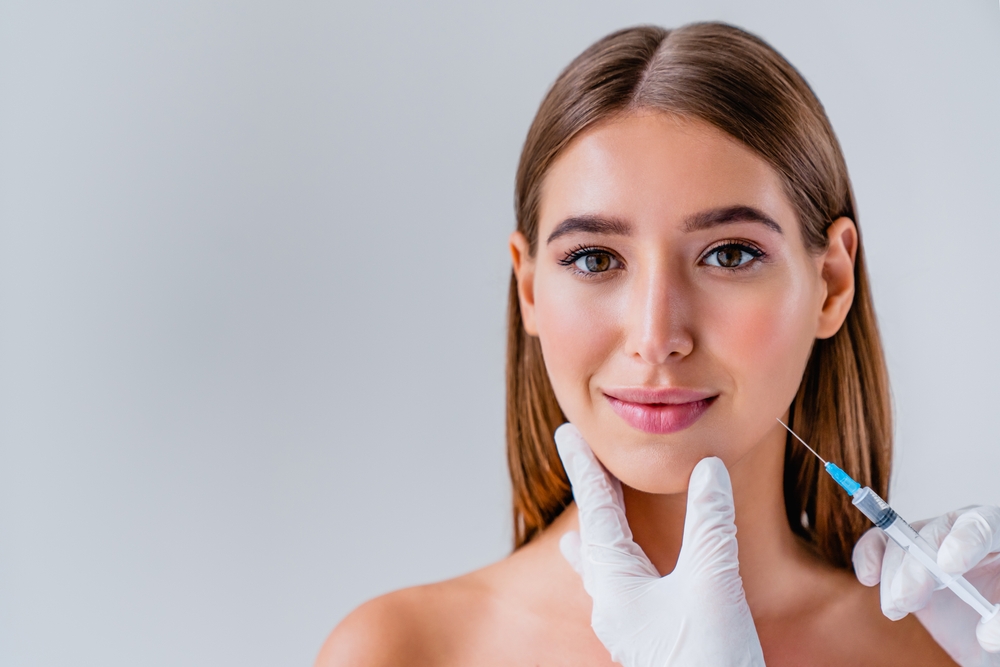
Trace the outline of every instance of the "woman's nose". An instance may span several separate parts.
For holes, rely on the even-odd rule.
[[[694,342],[690,327],[690,299],[681,276],[673,276],[669,270],[662,270],[650,274],[635,282],[629,305],[628,330],[629,351],[650,364],[663,364],[671,360],[679,360],[689,355],[693,349]]]

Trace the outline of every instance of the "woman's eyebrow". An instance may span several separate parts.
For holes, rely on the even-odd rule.
[[[783,231],[780,225],[760,210],[747,205],[737,205],[703,211],[688,217],[684,224],[684,231],[689,232],[702,230],[721,225],[743,222],[758,222],[782,235]],[[632,231],[628,223],[618,219],[591,215],[569,217],[559,223],[547,239],[547,245],[562,236],[573,233],[586,233],[606,235],[629,236]]]
[[[758,209],[743,205],[724,207],[700,212],[687,218],[684,225],[684,230],[689,232],[707,229],[720,225],[742,222],[755,222],[760,223],[782,235],[783,231],[778,223]]]
[[[627,236],[631,235],[631,228],[626,222],[616,219],[590,215],[576,216],[568,218],[559,223],[547,239],[547,245],[560,237],[569,234],[578,232],[608,235]]]

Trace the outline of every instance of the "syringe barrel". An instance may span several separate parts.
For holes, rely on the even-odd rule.
[[[1000,605],[991,604],[979,591],[962,576],[956,577],[946,573],[937,564],[937,549],[924,539],[883,500],[867,486],[855,493],[852,503],[860,510],[902,548],[920,562],[933,576],[940,588],[947,586],[961,599],[968,604],[980,614],[984,621],[989,620],[1000,613]]]
[[[897,515],[891,507],[869,487],[863,487],[853,495],[852,501],[855,506],[878,527],[884,529],[896,519]]]

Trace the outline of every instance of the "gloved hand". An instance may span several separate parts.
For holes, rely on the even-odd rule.
[[[565,423],[554,433],[559,453],[569,477],[578,508],[580,530],[565,534],[560,543],[562,553],[582,578],[585,589],[593,600],[592,627],[615,661],[626,667],[663,667],[669,665],[691,665],[764,666],[762,650],[745,597],[739,572],[731,483],[726,468],[719,458],[708,457],[697,464],[690,477],[682,546],[674,572],[662,577],[633,539],[625,515],[620,483],[602,467],[574,425]]]
[[[963,667],[1000,667],[1000,613],[984,624],[979,614],[961,600],[948,588],[935,590],[936,583],[928,571],[878,529],[874,528],[864,534],[854,547],[853,561],[856,574],[860,582],[871,587],[881,582],[881,606],[887,618],[898,620],[912,611],[935,640]],[[949,574],[962,574],[991,602],[1000,601],[1000,506],[978,506],[955,511],[933,519],[912,524],[922,537],[938,549],[938,565]]]

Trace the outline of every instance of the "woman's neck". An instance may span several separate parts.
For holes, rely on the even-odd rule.
[[[729,469],[733,487],[741,577],[748,602],[755,614],[781,614],[803,602],[802,582],[809,580],[822,565],[793,533],[788,523],[783,496],[783,475],[785,440],[783,433],[775,430],[747,455]],[[628,521],[635,541],[644,551],[661,574],[673,571],[680,551],[686,507],[686,494],[666,495],[644,493],[622,485]]]

